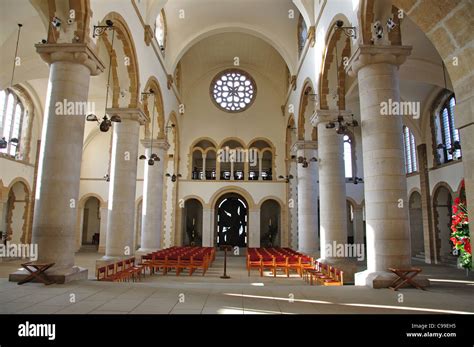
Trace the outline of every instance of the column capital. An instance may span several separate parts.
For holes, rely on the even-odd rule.
[[[168,150],[170,146],[166,139],[158,138],[160,139],[153,139],[145,138],[147,139],[143,139],[140,141],[142,145],[146,148],[152,148],[150,147],[161,149]]]
[[[337,120],[339,116],[343,117],[344,121],[348,121],[351,120],[353,115],[351,111],[345,110],[331,110],[319,109],[315,111],[310,120],[311,123],[313,127],[318,127],[316,126],[320,123],[326,123],[332,121],[337,121]]]
[[[36,44],[35,47],[37,52],[44,61],[50,65],[52,63],[61,61],[82,64],[89,68],[91,75],[95,76],[104,71],[105,67],[104,65],[90,45],[85,43],[56,43],[54,44]]]
[[[317,150],[318,148],[318,146],[317,141],[309,141],[299,140],[294,143],[291,149],[292,152],[296,152],[298,150],[312,149]]]
[[[367,65],[385,63],[399,66],[404,63],[407,58],[411,53],[412,47],[410,46],[400,46],[378,45],[359,45],[354,53],[351,57],[345,69],[350,76],[356,76],[359,70],[363,67]]]
[[[106,110],[106,114],[110,116],[116,115],[119,116],[123,121],[124,119],[133,120],[139,122],[140,125],[144,125],[146,121],[147,118],[145,114],[141,108],[107,108]]]

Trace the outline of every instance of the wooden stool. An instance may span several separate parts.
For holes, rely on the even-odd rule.
[[[393,281],[389,287],[391,289],[395,291],[402,287],[406,283],[418,289],[425,290],[425,288],[420,285],[412,279],[417,276],[423,269],[417,268],[401,269],[391,268],[387,269],[399,277]]]

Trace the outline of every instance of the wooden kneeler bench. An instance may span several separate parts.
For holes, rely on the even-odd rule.
[[[389,288],[396,291],[404,285],[408,284],[418,289],[425,290],[425,288],[414,281],[413,278],[417,276],[423,269],[417,268],[400,269],[394,268],[389,268],[388,270],[395,274],[398,277],[390,284]]]
[[[46,285],[57,283],[50,279],[45,272],[45,271],[55,265],[55,263],[43,263],[29,262],[21,264],[23,268],[25,268],[30,274],[24,279],[18,282],[18,285],[21,285],[25,283],[32,282],[36,280],[45,284]]]

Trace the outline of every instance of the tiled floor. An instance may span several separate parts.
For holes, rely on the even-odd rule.
[[[67,284],[46,286],[35,283],[30,283],[20,286],[7,280],[7,274],[18,267],[19,262],[0,262],[0,313],[11,313],[112,314],[266,314],[377,313],[474,313],[474,276],[451,267],[421,265],[425,276],[434,280],[431,287],[426,291],[405,288],[397,292],[387,289],[374,289],[353,286],[335,287],[310,286],[296,275],[289,278],[283,276],[275,278],[268,276],[260,277],[255,270],[249,278],[245,269],[245,257],[231,257],[228,262],[228,274],[233,278],[225,280],[218,277],[222,274],[222,258],[218,257],[213,266],[203,278],[199,272],[190,277],[185,274],[178,277],[173,274],[148,276],[142,282],[132,283],[120,283],[98,282],[94,280],[72,282]],[[76,264],[89,267],[93,266],[97,254],[78,254]]]

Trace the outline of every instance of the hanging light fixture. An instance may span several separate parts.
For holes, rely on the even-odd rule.
[[[290,174],[290,175],[283,176],[281,175],[277,177],[280,179],[285,180],[286,183],[289,183],[292,178],[293,180],[294,176]]]
[[[154,130],[155,110],[155,96],[154,92],[151,88],[148,92],[143,92],[142,95],[142,101],[148,98],[149,95],[153,95],[154,99],[153,98],[152,109],[152,128],[151,132],[150,153],[150,158],[148,158],[144,155],[140,155],[139,159],[142,160],[146,160],[148,159],[148,165],[153,166],[155,161],[160,161],[160,159],[155,152],[154,154],[153,151]]]
[[[174,174],[166,173],[165,177],[166,176],[167,177],[171,177],[171,181],[174,182],[176,182],[178,178],[181,178],[182,176],[182,175],[178,173],[179,174]]]
[[[338,68],[339,70],[338,54],[337,43],[336,41],[335,47],[336,61],[335,59],[336,67],[336,81],[337,83],[336,94],[338,97],[338,114],[337,118],[329,122],[325,125],[326,129],[332,129],[336,128],[336,133],[340,135],[346,134],[348,127],[355,127],[359,125],[358,121],[354,119],[354,114],[351,115],[352,118],[350,122],[344,121],[344,117],[341,114],[339,103],[339,89],[340,85],[339,74]],[[342,22],[341,20],[337,22]]]
[[[111,20],[106,20],[106,25],[102,25],[94,26],[93,35],[94,38],[103,35],[107,30],[111,30],[112,32],[111,48],[109,54],[109,67],[107,83],[106,90],[106,94],[104,115],[100,122],[98,118],[95,114],[91,114],[87,115],[86,119],[87,121],[96,122],[99,124],[99,128],[101,132],[107,132],[110,128],[112,126],[112,122],[120,123],[122,121],[118,115],[113,115],[109,118],[106,114],[107,107],[109,94],[110,82],[111,73],[112,67],[112,58],[114,41],[115,33],[115,28]]]
[[[18,23],[18,29],[16,45],[15,53],[13,61],[13,66],[11,79],[10,86],[11,88],[13,85],[14,76],[17,63],[19,42],[20,38],[21,29],[23,25],[20,23]]]

